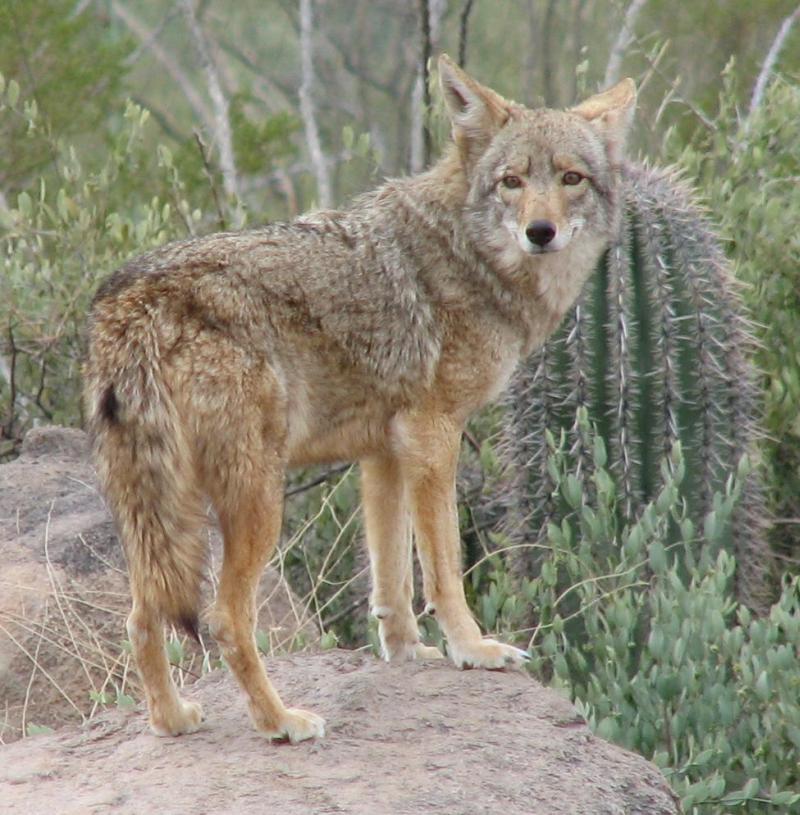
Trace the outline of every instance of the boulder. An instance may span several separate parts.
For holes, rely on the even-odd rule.
[[[322,740],[291,745],[269,742],[252,729],[241,693],[228,671],[214,671],[198,681],[186,695],[203,703],[206,720],[195,735],[161,739],[148,732],[144,711],[106,711],[81,728],[72,726],[0,748],[0,798],[6,815],[27,815],[32,812],[87,813],[199,815],[211,812],[246,814],[319,815],[403,815],[441,813],[456,815],[674,815],[681,810],[661,774],[643,758],[593,736],[567,699],[518,672],[460,671],[447,662],[386,664],[367,654],[331,650],[321,653],[284,656],[268,660],[271,677],[288,703],[312,709],[327,718],[327,736]]]

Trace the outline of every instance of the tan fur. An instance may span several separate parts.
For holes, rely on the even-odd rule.
[[[455,664],[495,668],[522,661],[524,653],[482,636],[466,605],[461,575],[455,482],[460,437],[467,417],[502,390],[518,361],[546,340],[578,294],[617,224],[618,164],[635,96],[630,80],[570,111],[528,110],[479,85],[444,56],[440,62],[442,87],[453,125],[454,145],[432,169],[415,177],[392,180],[343,211],[314,212],[294,222],[171,244],[132,261],[102,286],[92,307],[84,394],[99,474],[114,513],[129,564],[133,603],[128,629],[145,689],[153,728],[159,734],[190,732],[200,726],[201,709],[178,698],[164,653],[164,620],[195,629],[205,557],[201,534],[206,500],[211,499],[224,535],[224,563],[210,628],[248,699],[253,721],[261,732],[295,741],[323,734],[323,720],[311,713],[284,707],[258,659],[253,636],[255,585],[279,538],[285,471],[290,467],[343,459],[361,461],[366,529],[373,576],[372,606],[386,659],[438,656],[438,651],[421,643],[412,604],[412,533],[421,564],[426,602],[439,621]],[[553,242],[542,247],[529,241],[531,222],[552,224]],[[580,183],[566,183],[567,171],[580,172]]]

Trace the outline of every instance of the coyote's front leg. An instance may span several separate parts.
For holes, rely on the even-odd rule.
[[[372,577],[371,613],[378,619],[382,655],[387,660],[394,660],[443,657],[437,648],[422,644],[413,607],[413,575],[410,518],[398,459],[390,454],[382,454],[361,461],[362,481],[362,497]]]
[[[417,549],[422,567],[424,592],[429,608],[436,616],[447,640],[448,653],[456,665],[495,668],[519,664],[527,659],[527,654],[520,649],[483,637],[467,606],[463,585],[455,483],[459,448],[462,428],[461,424],[447,416],[415,412],[397,418],[395,441],[412,515]]]

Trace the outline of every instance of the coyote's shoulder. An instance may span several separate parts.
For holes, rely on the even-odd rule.
[[[257,577],[279,536],[285,469],[324,460],[360,461],[365,523],[373,580],[372,606],[386,658],[429,656],[436,650],[421,644],[412,602],[409,522],[413,523],[427,603],[436,613],[455,663],[496,668],[524,658],[518,649],[482,637],[467,608],[461,580],[454,482],[461,431],[468,416],[502,390],[519,359],[544,342],[570,307],[617,226],[619,165],[635,97],[629,80],[568,111],[529,110],[486,89],[444,57],[440,63],[442,87],[453,127],[453,143],[439,162],[423,174],[389,181],[343,210],[313,212],[290,223],[172,243],[131,261],[99,289],[92,308],[85,376],[86,408],[100,477],[115,515],[128,560],[134,604],[128,626],[156,732],[179,733],[197,728],[200,710],[178,698],[163,652],[162,619],[196,630],[205,554],[200,531],[210,498],[225,538],[225,556],[210,628],[247,695],[257,728],[297,740],[322,733],[318,716],[284,708],[265,676],[252,643],[252,602]]]

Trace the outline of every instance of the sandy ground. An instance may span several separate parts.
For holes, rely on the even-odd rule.
[[[286,815],[344,813],[400,815],[407,813],[565,815],[657,815],[680,811],[659,772],[643,759],[592,736],[568,701],[519,672],[458,671],[445,661],[388,665],[362,653],[334,651],[270,659],[269,671],[287,703],[312,709],[327,718],[327,738],[294,746],[267,742],[251,728],[242,696],[228,672],[212,672],[193,686],[187,695],[203,703],[206,719],[199,733],[164,740],[149,734],[143,711],[109,711],[86,725],[34,737],[0,748],[0,808],[6,815],[111,813],[128,814],[282,813]]]

